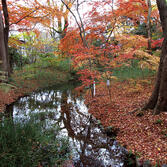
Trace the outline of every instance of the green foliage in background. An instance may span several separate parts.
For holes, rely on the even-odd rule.
[[[156,71],[148,69],[149,68],[143,68],[145,69],[140,68],[139,64],[138,66],[139,60],[133,60],[132,59],[131,64],[130,66],[124,66],[124,65],[120,67],[113,70],[113,76],[115,76],[119,79],[121,80],[132,79],[143,79],[147,77],[155,75]]]
[[[28,58],[24,56],[22,56],[16,48],[9,47],[10,62],[12,68],[19,68],[25,65],[26,64],[28,64]]]
[[[138,35],[142,35],[147,38],[148,37],[148,33],[146,23],[141,23],[143,24],[139,24],[138,27],[137,25],[133,31],[132,29],[132,33]],[[156,30],[158,29],[157,24],[153,22],[151,26],[152,38],[152,39],[156,40],[157,39],[162,38],[162,32]]]
[[[76,73],[71,67],[71,62],[69,58],[62,59],[58,57],[55,57],[55,55],[48,53],[44,55],[44,54],[41,55],[39,60],[35,63],[25,65],[22,69],[19,69],[15,70],[14,74],[12,77],[12,83],[15,85],[19,86],[24,85],[24,80],[28,81],[35,80],[39,82],[42,87],[45,87],[50,86],[56,84],[67,82],[70,80],[74,80],[75,78],[75,73]],[[31,85],[27,85],[27,87],[31,87]],[[19,82],[21,84],[16,84]]]

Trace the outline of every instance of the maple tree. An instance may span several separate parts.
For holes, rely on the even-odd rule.
[[[21,23],[21,21],[32,13],[34,12],[26,13],[28,12],[23,12],[24,14],[25,15],[20,17],[22,18],[15,17],[19,12],[18,7],[17,9],[12,5],[13,1],[9,1],[8,4],[6,0],[2,0],[1,2],[0,11],[2,16],[1,19],[2,25],[1,23],[2,29],[2,31],[3,35],[1,41],[4,37],[5,51],[6,49],[5,54],[1,55],[1,59],[3,64],[3,70],[7,72],[7,76],[10,76],[11,72],[12,72],[10,60],[11,60],[10,56],[8,52],[9,33],[11,27],[15,24]],[[12,9],[12,13],[11,11]],[[16,20],[17,19],[19,20]]]
[[[37,35],[38,37],[39,33],[39,30],[35,29],[35,26],[39,23],[47,24],[45,23],[47,22],[51,22],[49,17],[51,14],[51,16],[56,14],[56,16],[59,17],[60,22],[61,20],[61,16],[64,14],[64,17],[66,17],[66,21],[67,19],[67,12],[63,13],[63,14],[61,12],[63,12],[63,8],[61,8],[61,11],[55,10],[58,9],[58,6],[52,9],[49,1],[47,1],[47,3],[49,7],[45,6],[43,6],[37,1],[15,1],[11,0],[7,1],[6,0],[2,0],[2,4],[0,7],[3,11],[3,24],[5,25],[4,30],[4,36],[6,52],[6,61],[1,61],[7,63],[4,63],[9,75],[12,71],[10,64],[13,62],[9,62],[13,59],[11,59],[9,54],[8,53],[8,41],[11,46],[19,45],[22,45],[22,43],[13,38],[9,38],[9,29],[11,31],[10,32],[15,31],[31,31],[33,30]],[[64,33],[66,30],[66,26],[60,34],[61,33],[65,34]],[[61,25],[59,23],[59,31]],[[67,25],[68,24],[64,25],[67,26]]]
[[[155,109],[155,114],[167,110],[166,75],[167,67],[166,62],[167,29],[166,12],[167,10],[166,1],[157,0],[158,10],[153,1],[133,0],[118,0],[115,2],[112,0],[94,0],[90,1],[78,0],[74,1],[70,0],[54,1],[49,0],[44,3],[38,0],[24,0],[22,5],[17,1],[8,0],[9,22],[9,30],[21,31],[26,43],[21,43],[18,39],[10,35],[9,42],[10,46],[18,48],[19,45],[31,50],[29,52],[29,57],[34,63],[36,58],[41,56],[38,54],[48,52],[44,49],[45,43],[51,47],[59,44],[59,50],[53,51],[54,57],[59,59],[58,63],[64,58],[70,58],[73,67],[80,76],[82,83],[81,89],[91,87],[95,82],[99,84],[96,88],[97,95],[93,98],[88,94],[86,101],[90,108],[90,112],[94,114],[97,118],[101,119],[106,126],[113,125],[121,129],[117,139],[123,144],[128,144],[128,148],[136,154],[136,150],[143,153],[142,158],[150,158],[146,152],[151,153],[152,146],[156,143],[156,146],[152,155],[152,160],[156,161],[156,156],[162,158],[160,151],[164,149],[166,145],[166,138],[161,134],[163,129],[166,136],[166,117],[163,112],[160,116],[152,116],[150,111],[143,113],[146,117],[140,118],[128,113],[138,107],[140,108],[149,95],[151,87],[148,80],[135,80],[131,79],[123,82],[112,82],[111,87],[107,87],[103,81],[117,79],[113,74],[114,69],[121,69],[122,65],[124,70],[131,66],[132,62],[137,59],[138,65],[142,70],[145,68],[153,70],[158,70],[157,78],[154,90],[150,99],[144,109]],[[4,29],[4,17],[0,17],[0,59],[5,53]],[[34,28],[39,24],[50,33],[53,39],[41,39],[40,35],[40,30]],[[164,123],[159,128],[154,124],[155,118],[162,119]],[[156,49],[161,47],[163,41],[161,58],[153,54]],[[84,3],[90,8],[84,13],[81,13]],[[70,14],[77,23],[70,24]],[[56,42],[56,33],[60,34],[60,41]],[[159,18],[158,8],[162,17]],[[162,29],[160,28],[160,18],[162,24]],[[156,138],[158,142],[151,142]],[[49,60],[50,54],[46,54]],[[55,65],[52,58],[51,63]],[[163,29],[163,39],[161,33]],[[3,59],[3,64],[7,61]],[[5,13],[1,12],[0,16]],[[35,56],[31,57],[35,52]],[[126,140],[129,136],[129,141]],[[141,135],[143,140],[139,137]],[[152,139],[148,146],[150,139]]]
[[[85,25],[85,23],[81,17],[79,10],[80,6],[80,5],[79,1],[76,2],[76,6],[77,16],[76,15],[69,7],[64,1],[62,1],[66,6],[69,11],[70,11],[74,18],[78,27],[78,29],[71,30],[75,32],[75,36],[70,35],[70,36],[66,35],[66,37],[62,40],[61,44],[61,48],[66,48],[68,45],[68,49],[66,49],[66,54],[68,51],[68,55],[72,55],[73,56],[73,60],[74,66],[80,68],[78,74],[81,74],[80,80],[81,79],[83,83],[82,87],[88,86],[92,86],[93,82],[99,78],[99,73],[96,69],[96,64],[99,64],[103,59],[107,53],[107,47],[101,47],[100,44],[101,46],[105,40],[107,44],[109,40],[109,38],[104,39],[105,28],[104,26],[108,24],[108,20],[107,19],[103,21],[100,17],[97,17],[98,14],[97,9],[98,11],[97,7],[92,10],[96,10],[96,11],[92,13],[92,19],[91,21],[95,23],[97,27],[93,27],[92,25]],[[104,25],[100,27],[97,25],[97,22],[100,22]],[[111,36],[111,32],[109,32],[109,36]],[[71,36],[70,41],[69,43],[69,37]],[[98,47],[98,41],[100,45]],[[68,44],[66,45],[66,40]],[[106,55],[106,59],[108,59]],[[90,11],[89,16],[91,13]]]
[[[154,9],[149,1],[137,0],[127,0],[129,1],[122,0],[116,1],[114,5],[112,0],[89,1],[85,2],[90,6],[90,11],[88,11],[83,15],[81,15],[80,10],[84,1],[67,0],[65,1],[61,0],[60,3],[49,0],[44,3],[37,0],[36,1],[26,0],[23,5],[18,2],[20,1],[15,2],[11,1],[8,2],[10,16],[8,21],[4,20],[6,24],[6,28],[16,29],[20,31],[27,30],[32,30],[33,26],[39,24],[39,23],[49,28],[52,37],[55,37],[55,33],[59,33],[62,39],[61,39],[59,48],[62,54],[71,57],[75,69],[77,69],[83,83],[83,87],[90,85],[92,85],[95,80],[102,81],[106,73],[109,79],[112,75],[113,68],[119,67],[126,62],[126,63],[132,59],[140,57],[135,57],[135,53],[139,53],[144,52],[144,55],[147,55],[147,51],[142,48],[146,48],[151,49],[151,24],[156,21],[158,23],[157,9]],[[140,35],[130,35],[131,31],[143,23],[147,23],[147,38]],[[69,27],[69,16],[70,12],[76,22],[77,28]],[[38,35],[38,29],[33,31]],[[74,12],[72,7],[76,7]],[[152,43],[155,45],[156,41]],[[146,63],[141,62],[141,64],[145,64]]]
[[[59,1],[56,1],[48,0],[44,3],[43,3],[38,0],[36,0],[34,4],[32,0],[32,2],[36,7],[36,8],[40,9],[38,12],[38,17],[35,16],[33,19],[37,20],[35,21],[41,24],[45,27],[46,27],[50,34],[52,38],[56,39],[56,34],[59,34],[59,37],[62,38],[65,36],[67,29],[67,28],[69,24],[68,18],[69,12],[64,6],[64,4]],[[76,0],[67,0],[65,1],[69,6],[70,9],[75,1]],[[30,1],[29,3],[31,3]]]
[[[78,29],[69,29],[65,38],[61,40],[60,48],[66,55],[70,55],[73,59],[74,68],[78,68],[79,72],[77,73],[82,74],[80,79],[83,81],[83,85],[87,86],[93,84],[94,80],[102,81],[101,76],[108,71],[112,77],[112,71],[115,67],[119,67],[125,62],[129,60],[134,58],[135,51],[143,47],[147,47],[147,39],[141,36],[128,35],[127,33],[137,25],[141,22],[146,22],[148,17],[148,7],[145,1],[140,0],[134,1],[117,1],[117,9],[114,9],[112,1],[109,0],[105,1],[95,1],[88,4],[92,7],[91,11],[84,15],[84,20],[81,16],[79,12],[80,5],[78,0],[76,5],[77,7],[77,14],[74,13],[63,0],[61,1],[66,5],[67,9],[71,12],[78,26]],[[128,5],[128,9],[124,7]],[[103,6],[103,9],[100,7]]]

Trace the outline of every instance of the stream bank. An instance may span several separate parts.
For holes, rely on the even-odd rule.
[[[144,87],[142,92],[136,92],[132,93],[127,91],[131,85],[128,83],[118,83],[112,85],[111,84],[112,97],[112,101],[117,104],[113,111],[113,106],[109,105],[107,99],[105,98],[109,99],[107,94],[103,94],[104,90],[97,88],[97,98],[94,98],[94,102],[92,102],[92,106],[93,106],[98,99],[99,96],[100,102],[96,102],[100,105],[94,109],[91,107],[90,112],[98,119],[102,122],[104,127],[112,126],[116,127],[120,130],[117,137],[118,141],[129,150],[134,154],[139,153],[141,158],[142,158],[141,162],[143,163],[143,159],[151,159],[151,164],[156,165],[156,159],[159,159],[161,151],[160,153],[158,150],[158,154],[154,155],[157,151],[156,148],[150,151],[150,147],[151,148],[150,144],[157,145],[155,140],[154,140],[154,136],[148,136],[148,138],[153,137],[152,141],[154,142],[149,143],[149,148],[147,144],[140,141],[141,137],[137,136],[143,136],[141,132],[145,132],[145,128],[148,123],[151,127],[147,130],[156,129],[155,133],[160,125],[163,131],[163,126],[166,126],[166,116],[163,112],[160,116],[152,116],[151,111],[145,113],[143,117],[135,117],[135,115],[131,115],[125,114],[135,108],[142,106],[143,102],[149,97],[149,93],[151,90],[151,86],[146,84],[147,89]],[[10,104],[12,102],[16,101],[18,97],[23,96],[26,94],[30,94],[33,91],[38,89],[38,85],[36,88],[30,86],[31,81],[25,81],[25,87],[17,89],[13,89],[9,92],[0,94],[2,95],[0,101],[0,107],[1,111],[5,109],[6,104]],[[158,141],[161,136],[160,140],[164,139],[161,143],[158,142],[159,146],[161,150],[167,146],[164,146],[166,138],[159,132],[157,137]],[[104,112],[98,108],[103,108],[103,104],[108,104],[105,106],[106,112]],[[166,157],[164,156],[163,160],[161,164],[166,163]],[[161,120],[162,124],[156,124],[157,120]],[[143,150],[144,152],[145,158],[140,154]],[[154,156],[153,159],[149,155],[150,152]],[[137,144],[141,143],[141,149]],[[124,96],[126,96],[126,101],[123,100]],[[132,134],[130,132],[135,130],[135,133]],[[140,126],[140,122],[143,122],[142,126]],[[62,80],[61,83],[65,83]],[[135,144],[134,141],[138,141]],[[126,119],[128,122],[125,123]],[[117,114],[119,110],[119,115]],[[39,82],[36,84],[39,85]],[[138,133],[136,133],[137,129]],[[109,112],[108,114],[107,109]],[[88,101],[91,102],[91,100]],[[123,110],[126,109],[126,111]],[[147,133],[150,134],[150,132]],[[152,127],[153,124],[153,129]],[[163,165],[158,165],[161,166]],[[133,159],[134,162],[134,158]]]
[[[30,118],[30,114],[38,114],[37,116],[39,121],[46,120],[46,128],[54,125],[58,125],[61,130],[57,135],[63,137],[69,138],[70,146],[70,150],[72,150],[72,162],[75,167],[111,167],[123,167],[129,166],[130,159],[129,154],[126,150],[118,144],[111,132],[109,134],[110,128],[107,130],[102,127],[102,125],[97,120],[88,113],[88,109],[84,102],[84,98],[76,94],[73,84],[72,85],[68,84],[61,87],[52,87],[45,89],[39,91],[33,92],[28,96],[23,97],[11,105],[8,106],[6,112],[12,117],[13,121],[25,122]]]
[[[52,72],[48,69],[45,69],[46,73],[45,76],[46,74],[45,78],[39,77],[41,78],[33,77],[34,78],[30,77],[32,75],[31,72],[32,71],[26,71],[22,70],[16,71],[12,74],[9,84],[0,84],[0,113],[5,111],[6,105],[8,105],[14,102],[21,97],[31,94],[31,92],[46,88],[46,87],[56,85],[60,85],[68,83],[71,80],[76,79],[76,76],[72,73],[58,70],[54,69]],[[34,75],[36,75],[36,74],[32,74]]]
[[[165,112],[158,115],[153,115],[153,111],[150,110],[142,112],[140,110],[144,104],[150,96],[153,84],[147,83],[141,80],[135,80],[135,84],[129,80],[122,82],[112,82],[110,86],[110,92],[112,92],[111,100],[107,88],[105,84],[101,84],[96,87],[96,96],[93,98],[90,97],[90,92],[87,92],[86,97],[85,103],[89,106],[89,112],[93,115],[100,120],[104,127],[110,126],[119,129],[116,138],[122,146],[126,147],[128,151],[137,156],[139,161],[142,165],[147,159],[151,162],[152,166],[160,167],[164,164],[167,164],[167,139],[166,135],[167,133],[166,129],[167,125],[167,115]],[[139,89],[134,85],[140,85]],[[131,112],[135,110],[137,112]]]

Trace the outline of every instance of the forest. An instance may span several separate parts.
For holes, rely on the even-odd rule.
[[[71,167],[77,166],[68,147],[71,139],[68,139],[73,132],[75,126],[73,122],[78,121],[82,122],[83,107],[79,108],[82,102],[81,97],[84,98],[84,104],[88,109],[90,125],[93,116],[97,121],[97,124],[103,127],[105,133],[110,135],[110,130],[117,135],[111,137],[129,152],[128,163],[124,163],[124,166],[145,166],[165,167],[167,163],[167,0],[0,0],[0,132],[0,167],[8,166],[13,167],[22,166],[43,167],[47,166],[50,167],[54,166]],[[21,122],[16,119],[16,109],[19,109],[18,113],[23,110],[25,116],[30,109],[33,111],[39,110],[39,112],[27,117],[25,121]],[[52,128],[46,129],[51,126],[46,124],[47,120],[52,114],[51,109],[55,109],[54,115],[61,116]],[[55,131],[62,130],[61,120],[68,131],[68,136],[60,139],[54,136]],[[116,165],[108,165],[103,164],[102,166],[119,167]],[[47,143],[48,154],[43,150],[46,146]],[[90,163],[86,165],[92,167],[97,166]],[[75,132],[83,135],[83,129],[79,132]],[[30,107],[24,111],[23,106]],[[75,108],[76,114],[70,111]],[[79,142],[83,138],[77,136]],[[36,117],[40,118],[41,121],[36,121]],[[20,115],[19,119],[25,117]],[[86,128],[85,124],[80,126]],[[26,147],[21,147],[26,143]],[[18,154],[14,151],[18,149]],[[131,159],[131,155],[136,158]],[[74,120],[71,118],[74,114]],[[87,137],[92,135],[88,133]],[[83,164],[78,166],[84,166],[84,161]],[[83,119],[87,119],[86,115]],[[82,147],[86,150],[86,146]]]

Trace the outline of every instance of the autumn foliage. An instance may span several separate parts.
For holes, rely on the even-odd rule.
[[[59,2],[48,0],[45,2],[28,0],[24,0],[22,4],[20,0],[16,1],[8,0],[8,6],[10,18],[10,30],[19,31],[26,31],[27,33],[35,33],[35,44],[33,44],[33,48],[37,50],[41,49],[45,45],[52,45],[53,48],[59,45],[58,50],[54,50],[53,54],[61,56],[63,58],[71,58],[73,68],[77,71],[80,76],[80,79],[83,83],[83,88],[86,86],[91,86],[94,81],[103,82],[106,78],[104,77],[106,73],[112,75],[113,69],[118,68],[125,64],[129,65],[132,59],[137,59],[141,60],[141,54],[145,55],[148,59],[150,53],[146,49],[148,46],[148,39],[146,35],[141,35],[135,34],[132,32],[142,24],[146,24],[148,20],[148,6],[145,0],[118,0],[114,2],[111,0],[90,1],[86,2],[89,7],[81,16],[79,13],[79,9],[84,8],[83,3],[77,4],[79,1],[68,0]],[[158,11],[155,5],[152,6],[151,24],[158,26],[159,24],[159,18]],[[41,40],[41,31],[39,27],[41,27],[46,30],[50,37],[50,42],[47,43]],[[10,46],[15,47],[24,45],[20,41],[15,38],[11,37],[9,41]],[[152,39],[152,48],[160,47],[163,39],[159,37]],[[74,24],[75,20],[74,18],[78,11],[79,22]],[[142,60],[141,64],[147,68],[149,66]],[[158,60],[156,57],[156,61],[155,65],[157,65]],[[58,43],[56,39],[60,39]],[[153,67],[153,69],[157,69],[157,67]],[[75,6],[77,6],[75,11]],[[73,24],[69,24],[73,22]]]
[[[155,126],[150,116],[150,112],[146,113],[145,124],[141,126],[141,118],[135,118],[135,124],[131,123],[134,121],[133,116],[127,116],[128,111],[141,106],[143,102],[150,94],[151,87],[147,82],[146,87],[149,86],[146,90],[146,94],[144,94],[145,86],[144,80],[142,84],[137,81],[129,80],[125,83],[119,84],[113,81],[117,79],[114,75],[114,70],[119,70],[122,66],[124,70],[132,65],[135,60],[142,73],[144,69],[157,71],[160,59],[160,55],[158,49],[160,49],[163,41],[162,31],[157,7],[154,0],[152,1],[151,24],[151,49],[148,50],[148,6],[147,1],[143,0],[95,0],[91,1],[77,0],[62,0],[58,1],[48,0],[44,1],[36,0],[8,0],[9,24],[10,31],[9,46],[16,49],[25,48],[27,49],[26,55],[29,59],[33,59],[32,63],[44,56],[50,63],[55,65],[54,60],[59,63],[64,59],[70,60],[72,70],[76,71],[82,84],[79,90],[88,89],[88,95],[86,102],[90,107],[90,112],[100,119],[101,118],[105,126],[113,125],[117,127],[120,126],[121,131],[118,136],[118,140],[123,144],[127,144],[126,138],[131,135],[128,149],[131,149],[135,154],[138,149],[145,155],[141,158],[149,157],[145,152],[147,151],[141,147],[142,143],[140,140],[134,147],[133,133],[142,134],[143,138],[149,139],[149,134],[156,135],[152,132]],[[155,163],[156,157],[156,153],[159,160],[161,156],[160,151],[165,145],[161,144],[159,148],[157,145],[151,161]],[[97,97],[90,96],[90,89],[96,83],[97,93]],[[111,80],[113,88],[106,87],[106,80]],[[49,46],[50,48],[49,53],[45,54],[45,49]],[[123,121],[129,119],[128,126],[124,125]],[[160,138],[165,135],[161,135],[158,139],[163,142],[167,140]],[[151,125],[144,127],[148,119]],[[151,128],[145,132],[149,133],[145,135],[144,128]],[[165,122],[162,126],[166,125],[166,119],[159,117]],[[134,139],[138,140],[139,136],[136,135]],[[135,129],[129,132],[129,127]],[[112,93],[113,99],[108,95]],[[43,38],[43,32],[45,32],[45,38]],[[151,151],[149,147],[145,147],[149,149],[149,155]],[[135,132],[136,128],[140,133]],[[127,132],[123,131],[125,127]],[[158,134],[161,131],[156,130]],[[130,86],[133,82],[133,87]],[[82,10],[86,8],[88,10]]]
[[[117,1],[116,6],[112,6],[112,1],[108,0],[106,1],[90,2],[89,5],[92,6],[92,10],[85,13],[83,22],[85,29],[85,36],[87,43],[86,47],[80,37],[81,31],[77,28],[72,28],[68,29],[66,36],[61,40],[59,48],[62,53],[72,58],[74,67],[78,70],[78,74],[81,74],[81,79],[85,85],[92,84],[94,80],[102,81],[101,76],[108,71],[112,75],[113,69],[119,67],[125,63],[129,63],[131,59],[137,59],[136,53],[142,52],[148,54],[146,50],[148,43],[146,36],[130,34],[130,32],[142,22],[144,23],[147,22],[147,18],[148,8],[146,2],[141,0],[131,0],[127,1],[121,0]],[[154,11],[153,15],[156,15],[157,10]],[[153,41],[153,46],[155,45]],[[103,8],[100,7],[103,6]]]

